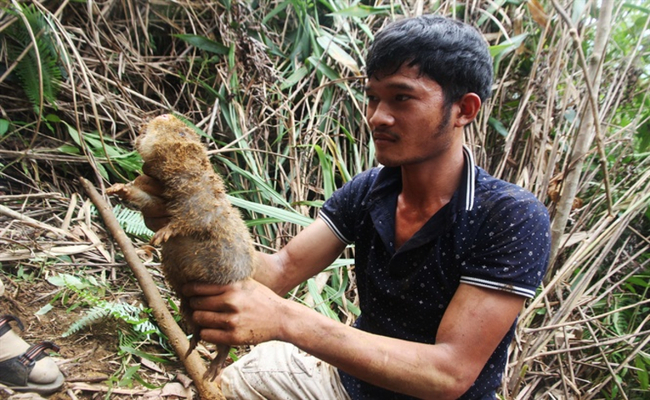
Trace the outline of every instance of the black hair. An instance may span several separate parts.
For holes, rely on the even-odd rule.
[[[486,41],[477,29],[462,22],[439,16],[426,15],[418,17],[409,18],[393,22],[376,35],[367,55],[366,70],[368,77],[394,74],[405,62],[410,66],[418,65],[420,73],[435,81],[442,87],[446,102],[450,104],[459,100],[467,93],[476,93],[483,103],[490,95],[493,76],[492,60]]]

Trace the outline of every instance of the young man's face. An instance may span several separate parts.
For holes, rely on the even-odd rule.
[[[368,97],[367,118],[371,128],[378,162],[387,166],[397,166],[414,164],[430,160],[448,149],[455,140],[459,140],[451,122],[451,105],[446,106],[443,90],[437,82],[419,73],[419,67],[404,64],[397,72],[391,75],[373,76],[367,80],[366,91]]]

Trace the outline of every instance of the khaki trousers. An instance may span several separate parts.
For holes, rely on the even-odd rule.
[[[231,365],[224,369],[221,375],[221,389],[227,399],[254,400],[350,400],[340,381],[337,369],[326,363],[304,352],[292,345],[284,342],[273,341],[258,345],[249,353]]]

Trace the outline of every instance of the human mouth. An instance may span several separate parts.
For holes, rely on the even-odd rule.
[[[374,142],[377,143],[395,142],[399,138],[394,133],[388,132],[373,131],[372,136]]]

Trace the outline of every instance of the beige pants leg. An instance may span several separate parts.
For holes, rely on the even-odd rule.
[[[224,370],[221,376],[221,388],[227,399],[256,400],[350,400],[340,381],[338,371],[330,365],[304,352],[292,345],[284,342],[273,341],[258,345],[248,354]]]

